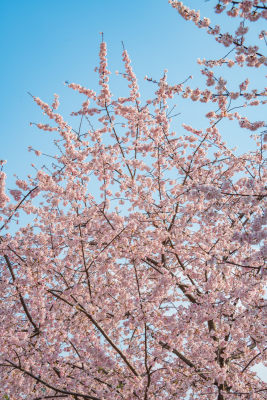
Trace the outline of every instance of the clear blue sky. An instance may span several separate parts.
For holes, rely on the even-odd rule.
[[[191,23],[185,22],[170,6],[166,0],[0,0],[0,52],[1,56],[0,73],[1,84],[0,109],[1,116],[0,137],[0,159],[8,159],[5,169],[8,175],[8,186],[12,185],[12,174],[17,173],[22,177],[31,172],[30,163],[35,161],[32,154],[26,151],[29,145],[48,152],[51,135],[46,135],[29,125],[30,121],[39,122],[43,121],[41,112],[27,93],[28,91],[46,101],[51,103],[54,93],[59,93],[63,111],[68,112],[73,111],[74,93],[63,85],[64,81],[80,83],[93,89],[97,87],[97,76],[94,72],[94,68],[97,64],[100,38],[99,32],[103,31],[108,45],[109,67],[112,71],[122,70],[121,53],[122,49],[121,42],[123,40],[132,60],[134,69],[139,79],[144,98],[151,92],[151,85],[143,80],[145,75],[158,79],[166,67],[169,71],[168,75],[170,83],[179,83],[192,74],[195,78],[198,85],[199,67],[196,63],[196,59],[205,57],[210,58],[224,56],[228,51],[218,44],[203,31],[198,29]],[[225,125],[225,138],[232,144],[239,144],[242,151],[250,147],[249,132]],[[203,121],[197,112],[192,120],[191,103],[178,100],[178,111],[182,112],[177,127],[183,122],[190,123],[196,127]],[[212,16],[210,9],[215,0],[187,0],[186,3],[201,10],[201,15]],[[248,71],[233,70],[227,72],[234,82],[237,77],[245,78]],[[119,78],[114,74],[112,91],[120,97],[121,82]],[[260,87],[262,74],[257,72],[252,81]]]

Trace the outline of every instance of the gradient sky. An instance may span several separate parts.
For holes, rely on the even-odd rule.
[[[144,98],[149,95],[154,87],[143,79],[145,75],[158,79],[162,76],[163,70],[167,67],[170,84],[183,82],[190,74],[196,78],[200,75],[196,59],[205,57],[209,59],[224,56],[228,50],[218,44],[202,30],[197,29],[192,23],[184,21],[170,6],[167,0],[37,0],[0,0],[0,53],[2,57],[0,68],[1,85],[0,108],[1,117],[0,140],[0,158],[9,160],[4,170],[8,175],[8,188],[12,186],[12,174],[17,173],[21,178],[31,172],[30,164],[35,161],[33,154],[26,151],[29,145],[44,151],[50,151],[50,136],[29,125],[30,120],[37,123],[43,121],[41,112],[27,93],[27,91],[51,104],[54,93],[59,93],[61,105],[59,112],[63,109],[67,113],[73,110],[78,103],[73,91],[64,86],[64,81],[80,83],[93,89],[97,89],[97,76],[93,69],[98,63],[98,57],[100,38],[99,32],[103,31],[108,47],[109,69],[114,72],[122,69],[121,53],[123,41],[130,55]],[[250,149],[249,131],[240,130],[237,125],[226,124],[222,126],[227,141],[232,145],[238,144],[241,152]],[[177,100],[177,112],[182,112],[177,121],[179,127],[182,122],[191,123],[198,129],[198,124],[203,124],[200,110],[192,116],[190,102]],[[215,0],[188,0],[184,2],[201,10],[201,15],[213,16],[210,9]],[[226,71],[229,77],[237,85],[252,71],[235,69]],[[112,91],[119,96],[122,85],[119,77],[113,75]],[[257,71],[252,78],[253,87],[261,87],[263,73]],[[265,28],[264,23],[255,23],[261,30]],[[236,21],[232,20],[224,27],[224,31]],[[263,368],[259,374],[263,377]],[[219,21],[225,18],[218,16]],[[255,115],[254,120],[260,119]]]

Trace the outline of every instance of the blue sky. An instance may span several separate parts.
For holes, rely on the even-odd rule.
[[[52,102],[54,92],[59,94],[62,107],[65,113],[71,112],[77,103],[73,91],[64,86],[64,81],[80,83],[93,89],[97,89],[97,76],[93,69],[98,63],[98,55],[100,39],[99,32],[103,31],[105,40],[108,44],[109,67],[113,72],[122,70],[121,54],[123,41],[129,53],[145,99],[149,96],[153,87],[143,79],[145,75],[158,79],[167,67],[170,84],[178,83],[193,75],[198,85],[200,73],[195,59],[205,57],[210,58],[223,57],[228,50],[219,45],[203,31],[198,29],[191,23],[185,22],[170,6],[167,0],[45,0],[0,0],[0,50],[2,57],[0,68],[1,85],[0,108],[1,112],[0,143],[0,159],[8,159],[5,170],[8,175],[8,187],[12,188],[12,174],[17,173],[21,178],[31,172],[30,163],[35,162],[33,154],[27,152],[28,145],[49,152],[51,137],[28,125],[30,121],[37,122],[43,121],[41,112],[27,93],[29,92],[47,102]],[[241,151],[249,150],[251,143],[249,139],[250,132],[242,130],[232,124],[225,124],[223,132],[227,141],[233,145],[239,145]],[[178,99],[177,111],[182,113],[177,121],[178,130],[182,122],[191,123],[198,129],[198,124],[203,124],[200,107],[192,119],[191,102]],[[216,1],[194,0],[184,2],[194,7],[200,7],[202,15],[213,16],[209,9]],[[252,71],[235,69],[225,71],[236,85]],[[112,75],[112,91],[119,97],[123,88],[119,77]],[[262,87],[262,72],[258,71],[252,77],[253,87]],[[231,20],[228,27],[237,22]],[[262,24],[261,29],[265,28],[262,21],[256,25]],[[255,116],[254,120],[260,119]]]

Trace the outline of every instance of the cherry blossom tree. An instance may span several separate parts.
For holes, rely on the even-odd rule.
[[[168,84],[166,71],[158,81],[147,76],[148,84],[156,87],[155,95],[147,101],[141,99],[137,82],[126,49],[122,54],[125,70],[120,74],[130,87],[127,97],[116,97],[110,92],[106,42],[101,41],[99,57],[99,92],[94,91],[75,83],[67,83],[68,87],[81,94],[82,104],[80,109],[72,113],[74,123],[70,124],[58,112],[59,100],[56,94],[52,106],[33,95],[33,99],[48,119],[36,125],[55,143],[55,153],[47,164],[27,180],[17,179],[15,190],[5,190],[4,161],[0,173],[1,234],[0,238],[1,278],[0,393],[3,399],[17,400],[66,399],[84,400],[125,399],[204,399],[266,399],[266,387],[251,367],[266,361],[266,345],[264,283],[266,279],[266,167],[264,159],[267,138],[264,122],[249,119],[247,112],[253,107],[261,110],[266,101],[266,88],[249,89],[249,80],[235,82],[236,90],[230,90],[220,71],[246,66],[252,74],[265,67],[266,60],[258,46],[250,45],[247,34],[249,28],[255,21],[267,18],[266,0],[238,1],[223,0],[216,4],[214,11],[232,19],[233,32],[229,33],[178,1],[170,1],[170,5],[184,18],[209,34],[221,45],[231,49],[224,58],[198,61],[205,81],[200,88],[184,83]],[[181,128],[169,104],[177,98],[187,98],[206,107],[206,126],[201,128],[184,121]],[[224,120],[231,120],[233,136],[236,129],[251,135],[255,148],[240,154],[225,144],[220,127]],[[265,32],[261,30],[257,36],[265,42]],[[38,156],[45,157],[39,150],[29,148]]]

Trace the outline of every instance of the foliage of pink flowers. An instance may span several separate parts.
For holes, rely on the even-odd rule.
[[[236,83],[235,90],[230,90],[227,80],[214,71],[214,67],[239,67],[263,68],[267,61],[257,47],[245,44],[249,24],[266,16],[266,1],[239,1],[221,0],[215,7],[215,13],[243,20],[231,33],[222,33],[219,26],[212,27],[211,22],[179,1],[169,1],[184,19],[191,20],[225,46],[234,46],[234,59],[198,60],[205,82],[195,87],[191,76],[185,81],[172,85],[168,83],[166,69],[161,79],[145,78],[148,84],[157,85],[153,99],[142,100],[128,53],[123,48],[124,71],[120,74],[130,89],[127,96],[115,98],[110,89],[106,42],[100,43],[99,88],[97,92],[75,83],[67,83],[68,87],[81,94],[81,109],[72,113],[75,118],[72,127],[57,111],[59,103],[57,94],[51,106],[37,97],[32,97],[43,113],[45,121],[33,125],[54,141],[56,148],[51,164],[46,164],[26,180],[17,179],[15,188],[6,188],[2,160],[0,174],[0,268],[1,317],[0,332],[0,397],[11,400],[73,399],[78,400],[229,400],[266,400],[266,386],[253,370],[256,364],[266,363],[266,288],[267,229],[266,185],[267,173],[264,152],[267,148],[266,124],[257,117],[251,121],[245,110],[266,104],[266,88],[250,89],[249,79]],[[192,123],[175,121],[170,102],[176,95],[192,106],[198,101],[205,108],[206,126],[197,127],[192,112]],[[237,153],[224,142],[220,122],[231,121],[233,136],[239,127],[251,131],[254,148],[242,154]],[[37,157],[45,158],[41,151],[28,147]],[[7,198],[7,190],[15,200]],[[258,37],[263,38],[265,34],[262,30]],[[26,214],[28,223],[22,223]]]
[[[0,171],[0,207],[4,207],[7,201],[8,203],[9,199],[5,192],[5,186],[6,174],[2,171]]]

